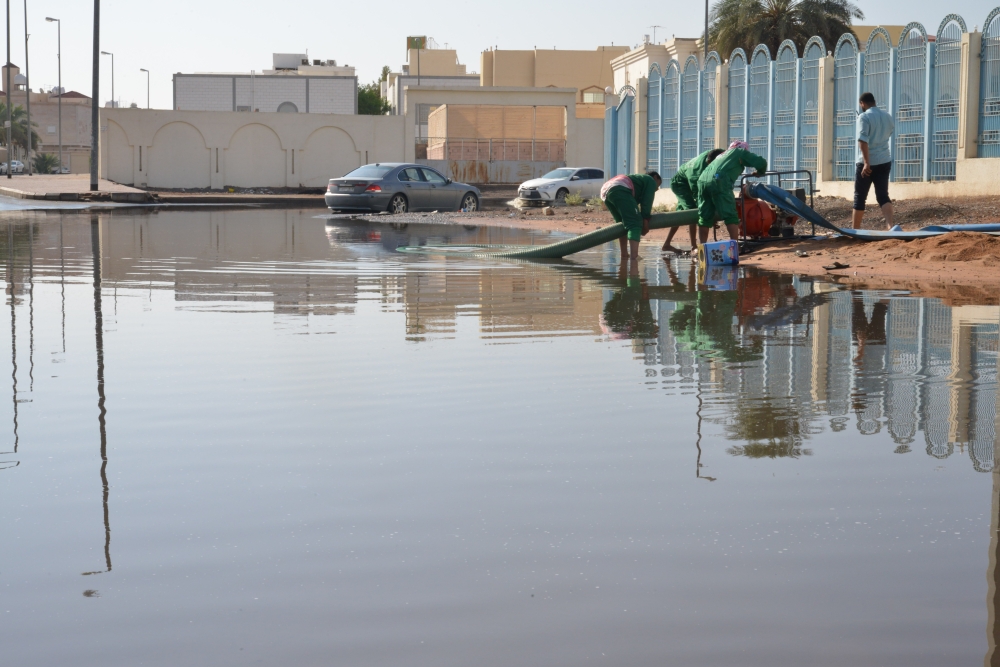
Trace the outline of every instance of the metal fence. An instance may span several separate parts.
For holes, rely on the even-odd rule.
[[[832,52],[833,76],[832,127],[820,133],[820,60],[827,55],[827,47],[818,36],[809,40],[800,54],[793,41],[782,42],[774,58],[766,45],[756,46],[750,57],[740,48],[730,54],[725,86],[717,86],[720,57],[713,51],[704,67],[696,56],[689,56],[682,66],[674,59],[663,68],[654,64],[649,73],[647,99],[646,168],[658,170],[666,180],[686,161],[715,146],[716,125],[721,122],[725,138],[746,140],[753,151],[767,158],[772,170],[806,169],[815,175],[821,151],[818,139],[821,133],[829,144],[834,180],[854,180],[857,153],[856,130],[859,94],[872,91],[879,106],[893,114],[897,129],[890,142],[894,181],[955,180],[958,145],[963,34],[968,30],[962,16],[947,15],[933,36],[919,23],[908,23],[895,44],[886,29],[876,27],[862,46],[851,33],[841,36]],[[979,157],[1000,157],[1000,7],[988,15],[982,34],[978,150]],[[606,147],[621,164],[633,151],[623,150],[620,136]],[[728,117],[716,119],[716,90],[728,97]],[[621,135],[622,124],[611,108],[607,116]],[[621,166],[607,173],[621,173]]]
[[[635,117],[635,90],[630,86],[625,86],[619,91],[620,101],[617,107],[611,107],[606,110],[605,123],[605,173],[608,178],[620,174],[627,174],[633,172],[633,153],[631,149],[633,144]],[[646,127],[647,137],[650,129]]]

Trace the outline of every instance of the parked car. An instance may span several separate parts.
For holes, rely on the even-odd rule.
[[[330,179],[324,202],[333,211],[354,211],[402,213],[421,210],[474,211],[479,209],[481,193],[476,187],[453,181],[432,168],[423,165],[407,163],[376,163],[360,167],[340,178]]]
[[[61,170],[57,167],[52,169],[51,173],[54,174],[58,174],[60,173],[65,174],[69,174],[71,169],[67,166],[63,166]]]
[[[14,160],[10,162],[11,166],[11,170],[13,174],[24,174],[24,164],[18,160]]]
[[[598,196],[604,180],[604,173],[602,169],[590,168],[575,168],[567,167],[554,169],[540,178],[526,181],[519,186],[518,193],[519,198],[532,202],[545,203],[550,203],[564,200],[567,194],[574,193],[586,198]]]

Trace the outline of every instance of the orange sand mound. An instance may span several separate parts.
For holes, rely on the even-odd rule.
[[[1000,237],[971,232],[953,232],[939,236],[909,241],[890,240],[871,243],[865,248],[858,248],[866,256],[872,258],[882,253],[889,259],[925,260],[931,262],[978,262],[985,266],[1000,266]]]

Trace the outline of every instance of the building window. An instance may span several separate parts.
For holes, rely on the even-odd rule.
[[[583,103],[588,104],[603,104],[605,100],[605,94],[602,92],[583,92]]]
[[[298,109],[296,105],[291,102],[284,102],[277,107],[277,112],[282,113],[298,113]]]

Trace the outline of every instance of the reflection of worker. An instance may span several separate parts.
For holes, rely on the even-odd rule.
[[[699,239],[703,245],[708,239],[708,231],[714,226],[717,219],[723,220],[726,224],[730,239],[737,240],[739,233],[739,222],[733,190],[734,182],[747,167],[755,168],[758,176],[763,175],[767,169],[766,159],[749,151],[749,146],[745,141],[737,140],[731,143],[729,149],[707,166],[698,180]]]
[[[656,171],[645,174],[619,175],[607,181],[601,188],[600,197],[604,201],[614,220],[623,224],[627,233],[619,239],[622,258],[637,259],[640,238],[649,232],[649,219],[652,213],[652,206],[655,193],[662,183],[662,179]]]
[[[857,135],[858,149],[856,163],[855,188],[852,225],[854,229],[860,229],[870,188],[874,185],[877,202],[881,208],[888,228],[892,229],[894,210],[888,191],[888,185],[892,164],[889,140],[894,131],[894,121],[890,114],[877,107],[874,95],[870,92],[864,92],[860,97],[859,101],[862,111],[857,120]]]
[[[671,188],[677,199],[677,211],[698,209],[698,180],[705,168],[719,156],[725,152],[721,149],[713,149],[704,152],[681,166],[671,180]],[[681,252],[670,244],[679,227],[671,227],[662,248],[663,251]],[[692,254],[696,251],[697,243],[695,225],[691,223],[688,227]]]
[[[602,320],[609,334],[622,338],[637,339],[656,338],[659,333],[656,319],[652,312],[647,284],[639,276],[637,263],[629,262],[630,269],[626,275],[626,262],[622,261],[619,271],[618,278],[622,286],[609,300],[604,306]]]
[[[742,347],[733,332],[733,317],[736,311],[739,295],[737,291],[714,291],[702,290],[697,293],[697,300],[693,303],[686,303],[670,316],[669,324],[674,336],[690,350],[707,352],[729,362],[740,362],[759,358],[761,343],[756,340],[752,348]]]

